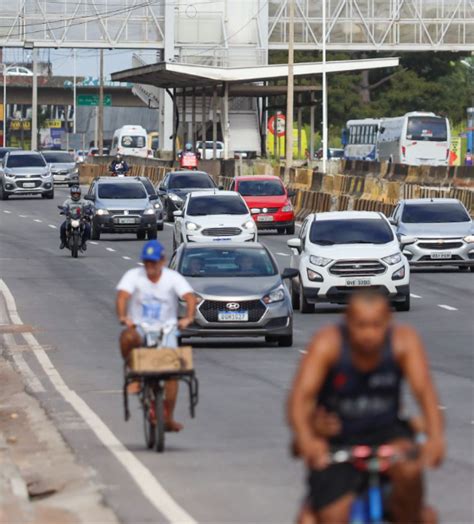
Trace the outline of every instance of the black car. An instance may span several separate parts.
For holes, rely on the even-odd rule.
[[[149,197],[151,196],[153,201],[153,205],[155,209],[156,214],[157,226],[157,230],[162,231],[164,227],[163,208],[163,204],[154,186],[148,177],[141,176],[135,177],[142,182],[147,192]]]
[[[191,192],[202,190],[216,189],[217,186],[211,176],[204,172],[196,171],[175,171],[167,174],[158,189],[158,193],[163,203],[165,219],[169,222],[174,222],[174,217],[173,212],[182,209],[186,195]]]

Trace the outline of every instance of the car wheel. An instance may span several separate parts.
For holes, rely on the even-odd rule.
[[[279,227],[277,228],[277,232],[280,236],[281,235],[285,234],[286,228],[284,227]]]
[[[148,230],[147,235],[148,240],[152,240],[157,239],[157,228],[153,228],[153,229]]]
[[[299,295],[296,289],[295,283],[292,281],[290,281],[290,290],[292,306],[294,310],[299,310],[300,306],[299,299]]]
[[[100,240],[100,233],[101,235],[99,228],[93,223],[92,222],[91,235],[91,239],[95,241],[98,240]]]
[[[54,190],[46,193],[41,194],[43,195],[41,196],[46,199],[54,199]]]
[[[140,240],[145,240],[146,236],[146,231],[138,231],[136,235],[137,235],[137,239]]]
[[[409,293],[405,295],[404,296],[403,301],[397,302],[394,304],[396,311],[401,312],[406,312],[410,310],[410,295]]]
[[[470,271],[473,272],[474,272],[474,266],[470,266]]]
[[[293,344],[293,336],[292,334],[290,335],[279,336],[277,340],[278,342],[278,346],[281,347],[291,347]]]
[[[1,200],[8,200],[9,197],[8,192],[7,194],[2,186],[1,191]]]
[[[173,212],[170,207],[168,204],[166,214],[166,218],[167,222],[172,223],[174,222],[174,217]]]
[[[265,338],[265,342],[269,344],[272,344],[278,341],[278,337],[270,335],[266,335]]]
[[[295,225],[293,222],[293,224],[287,227],[286,230],[286,234],[290,235],[294,235],[295,233]]]
[[[459,270],[462,271],[468,271],[469,267],[467,266],[458,266]]]
[[[161,224],[157,224],[157,230],[159,231],[163,231],[164,227],[164,225],[162,222]]]
[[[304,290],[300,284],[299,295],[299,306],[300,312],[304,314],[313,313],[314,311],[314,304],[309,303],[306,298],[304,294]]]
[[[178,246],[174,235],[173,234],[172,244],[173,252],[175,252],[176,251]]]

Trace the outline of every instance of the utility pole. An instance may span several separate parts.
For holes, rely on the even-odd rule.
[[[31,150],[38,150],[38,130],[37,126],[38,120],[38,90],[37,79],[38,75],[37,64],[37,49],[33,46],[32,53],[32,61],[33,65],[32,70],[33,74],[32,81],[32,113],[31,136]]]
[[[77,81],[76,74],[76,49],[73,49],[73,133],[76,134],[76,125],[77,119],[76,115],[77,103],[76,99],[77,95],[76,90],[76,85]]]
[[[286,154],[285,177],[287,180],[289,176],[289,171],[293,161],[293,122],[294,100],[294,4],[295,0],[288,0],[289,14],[289,36],[288,59],[288,73],[287,94],[286,129]]]
[[[104,62],[103,49],[100,49],[99,74],[99,94],[98,117],[98,143],[99,155],[102,156],[103,154],[103,138],[104,116]]]
[[[322,60],[323,64],[322,79],[322,153],[323,173],[326,173],[328,149],[328,117],[327,84],[326,61],[326,0],[322,0]]]

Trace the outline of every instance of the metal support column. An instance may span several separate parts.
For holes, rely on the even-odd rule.
[[[297,124],[297,144],[298,158],[301,159],[302,155],[302,110],[303,112],[302,105],[302,96],[300,93],[298,96]]]
[[[172,123],[173,121],[172,130],[172,159],[176,161],[176,148],[177,126],[178,110],[176,100],[176,88],[173,88],[172,97],[173,108],[172,117]]]
[[[216,145],[217,139],[217,86],[214,86],[213,93],[212,104],[213,102],[213,159],[215,160],[217,156],[217,143]]]
[[[229,148],[230,134],[229,111],[229,86],[226,81],[224,84],[223,110],[223,112],[221,123],[223,127],[223,135],[224,147],[223,156],[226,161],[229,157]]]
[[[201,107],[202,113],[201,117],[202,121],[201,138],[201,139],[203,143],[206,141],[206,126],[207,122],[206,107],[206,100],[205,91],[203,87],[202,89],[202,109]],[[203,156],[205,157],[205,144],[203,144]]]
[[[33,47],[32,52],[33,71],[32,84],[32,114],[31,137],[31,150],[38,150],[38,86],[37,79],[38,81],[37,58],[37,49]]]
[[[193,150],[195,150],[196,146],[196,103],[195,88],[193,88],[192,91],[192,116],[191,131],[191,135]]]
[[[315,101],[315,97],[314,93],[311,93],[310,116],[310,132],[309,141],[310,139],[309,148],[310,160],[312,161],[314,158],[314,141],[315,119],[315,107],[314,103]]]
[[[104,119],[104,62],[103,49],[100,49],[99,77],[99,95],[98,118],[98,144],[99,154],[101,157],[103,153]]]
[[[187,134],[186,113],[186,88],[182,88],[182,116],[180,120],[181,122],[182,134],[181,147],[184,151],[184,147],[188,140]]]

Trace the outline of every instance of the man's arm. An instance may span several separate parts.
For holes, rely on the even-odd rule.
[[[116,304],[116,310],[118,318],[121,324],[126,326],[130,328],[134,327],[133,321],[128,317],[127,312],[128,308],[128,304],[131,294],[122,290],[117,291]]]
[[[423,451],[425,463],[431,467],[439,466],[444,458],[445,450],[444,423],[439,406],[438,396],[432,379],[427,358],[422,340],[413,328],[406,326],[400,326],[396,333],[395,346],[399,353],[400,364],[413,393],[417,400],[424,416],[428,438]]]
[[[181,298],[185,301],[186,305],[186,313],[185,317],[179,320],[178,325],[179,329],[184,329],[188,327],[194,320],[197,302],[196,295],[192,292],[186,292]]]
[[[336,327],[328,327],[317,334],[308,345],[307,353],[301,362],[294,380],[288,403],[288,419],[295,436],[295,443],[298,449],[310,466],[324,467],[326,463],[327,444],[325,440],[315,436],[313,424],[313,418],[315,411],[317,397],[323,385],[330,367],[336,358],[340,344],[340,335]]]

